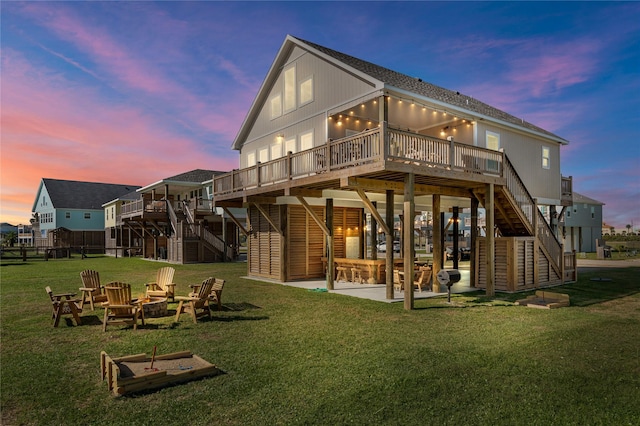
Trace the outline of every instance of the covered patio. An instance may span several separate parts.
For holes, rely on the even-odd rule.
[[[386,289],[386,284],[362,284],[351,282],[334,282],[334,288],[330,290],[326,289],[326,280],[324,279],[291,281],[285,282],[264,278],[249,276],[245,276],[244,278],[256,281],[278,284],[286,286],[304,289],[311,291],[315,290],[337,294],[380,302],[389,303],[404,302],[404,292],[395,292],[393,298],[387,298]],[[461,276],[460,281],[451,286],[451,294],[458,294],[477,291],[480,289],[470,286],[470,272],[468,263],[459,268]],[[447,287],[442,285],[439,292],[428,291],[426,290],[421,291],[415,290],[413,294],[415,300],[447,296]]]

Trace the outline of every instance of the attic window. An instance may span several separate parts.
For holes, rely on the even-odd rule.
[[[300,106],[310,102],[314,100],[313,76],[311,76],[306,79],[300,83]]]
[[[271,98],[270,104],[271,110],[271,118],[274,119],[281,116],[282,114],[282,99],[281,94],[278,94]]]
[[[296,107],[296,69],[294,65],[284,71],[284,113],[294,110]]]

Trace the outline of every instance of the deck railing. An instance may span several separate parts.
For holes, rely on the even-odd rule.
[[[222,195],[274,184],[330,171],[382,161],[410,162],[431,167],[441,167],[454,170],[488,174],[500,176],[502,173],[503,153],[456,142],[442,140],[408,132],[382,127],[340,139],[327,141],[327,144],[296,153],[290,153],[284,157],[220,175],[214,176],[214,194]]]

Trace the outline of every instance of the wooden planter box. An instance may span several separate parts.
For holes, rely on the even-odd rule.
[[[112,358],[103,350],[100,355],[102,380],[107,380],[108,388],[117,396],[133,392],[157,388],[167,385],[193,380],[207,376],[215,376],[223,372],[214,365],[188,351],[154,356],[153,371],[149,369],[151,365],[151,358],[144,353],[116,358]]]

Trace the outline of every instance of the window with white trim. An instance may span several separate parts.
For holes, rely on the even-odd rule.
[[[313,131],[309,131],[300,135],[300,150],[302,151],[313,148]]]
[[[294,110],[296,107],[296,69],[294,65],[284,71],[284,113]]]
[[[498,151],[500,150],[500,134],[490,131],[486,131],[486,148],[491,150]],[[491,171],[498,171],[498,162],[494,160],[487,160],[487,169]]]
[[[282,157],[282,144],[280,143],[276,143],[271,146],[271,159],[273,160]]]
[[[542,149],[542,168],[545,169],[550,169],[550,148],[548,147],[543,146]]]
[[[262,163],[268,162],[269,160],[269,149],[265,147],[265,148],[260,149],[259,154],[259,161]]]
[[[245,166],[250,167],[255,166],[256,162],[256,156],[255,152],[249,152],[247,155],[247,165]]]
[[[294,137],[288,139],[284,141],[285,150],[285,154],[290,152],[295,153],[297,152],[296,147],[296,138]]]
[[[299,91],[300,93],[300,106],[310,102],[314,100],[313,76],[311,76],[301,82]]]
[[[282,114],[282,103],[281,94],[277,94],[271,98],[270,102],[271,114],[271,118],[274,119],[280,117]]]

